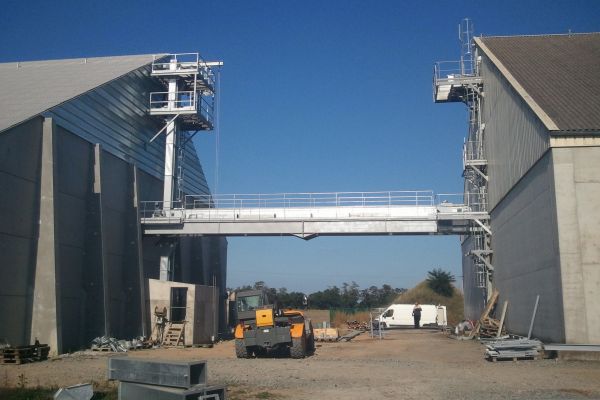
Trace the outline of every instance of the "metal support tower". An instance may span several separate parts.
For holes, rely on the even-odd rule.
[[[165,87],[166,91],[154,92],[150,93],[149,104],[149,114],[161,119],[165,126],[149,141],[157,139],[161,133],[165,132],[165,153],[164,182],[162,208],[154,211],[165,214],[174,208],[178,208],[184,196],[184,166],[185,146],[199,130],[213,130],[213,117],[215,93],[215,82],[211,66],[221,66],[222,62],[213,62],[207,63],[200,58],[198,53],[181,53],[162,56],[155,56],[152,64],[151,75],[157,79]],[[169,280],[173,279],[173,252],[176,246],[174,241],[163,247],[160,260],[160,280]]]
[[[467,106],[468,116],[468,131],[463,148],[464,201],[472,211],[487,212],[487,194],[488,182],[487,167],[488,163],[485,154],[484,138],[485,124],[482,120],[481,109],[484,96],[484,84],[480,74],[480,64],[481,60],[473,43],[473,23],[468,19],[464,19],[459,26],[459,38],[461,42],[461,56],[460,61],[443,61],[435,64],[433,81],[434,99],[435,103],[462,102]],[[491,241],[492,233],[488,220],[473,220],[470,236],[472,243],[471,251],[467,254],[473,258],[478,287],[484,289],[484,295],[487,301],[492,292],[493,270]]]

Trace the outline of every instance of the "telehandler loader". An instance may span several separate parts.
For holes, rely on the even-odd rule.
[[[235,349],[237,358],[249,358],[253,356],[261,356],[269,354],[288,354],[293,358],[302,358],[314,351],[314,335],[311,321],[305,318],[301,311],[289,309],[281,310],[268,302],[266,292],[258,290],[236,292],[237,324],[235,330]]]

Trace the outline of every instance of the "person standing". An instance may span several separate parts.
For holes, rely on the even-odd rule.
[[[415,329],[419,329],[420,328],[420,324],[421,314],[422,309],[418,302],[414,304],[412,315],[414,319],[414,327]]]

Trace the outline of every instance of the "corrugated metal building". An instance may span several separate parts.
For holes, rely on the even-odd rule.
[[[51,345],[59,353],[88,346],[94,337],[106,334],[119,338],[127,338],[150,333],[152,322],[146,309],[146,279],[159,277],[160,240],[142,236],[138,216],[139,201],[163,199],[164,136],[149,144],[149,140],[164,126],[148,115],[149,92],[162,88],[150,74],[152,55],[128,56],[0,64],[0,170],[0,329],[0,335],[13,344],[28,344],[36,338]],[[188,283],[217,285],[224,296],[225,290],[227,241],[223,238],[180,238],[176,246],[174,280]],[[190,194],[208,194],[209,190],[195,148],[187,145],[185,160],[186,177],[183,190]],[[225,327],[225,310],[221,310],[221,326]]]
[[[488,208],[491,218],[493,261],[493,285],[500,291],[500,303],[509,300],[507,323],[509,331],[520,334],[527,334],[536,296],[541,298],[533,332],[534,336],[547,341],[571,343],[600,343],[600,308],[597,303],[600,296],[600,138],[600,33],[582,34],[475,38],[474,42],[480,59],[479,72],[483,82],[481,113],[483,145],[487,161],[487,176]],[[477,319],[483,307],[484,298],[476,287],[472,259],[466,256],[462,262],[465,280],[466,312],[469,318]],[[472,237],[463,243],[463,254],[468,254],[474,243]]]

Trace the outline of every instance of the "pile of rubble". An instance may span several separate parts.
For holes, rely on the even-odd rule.
[[[355,320],[353,321],[346,321],[346,324],[349,330],[352,330],[365,331],[369,329],[369,323],[367,322],[363,322]]]

